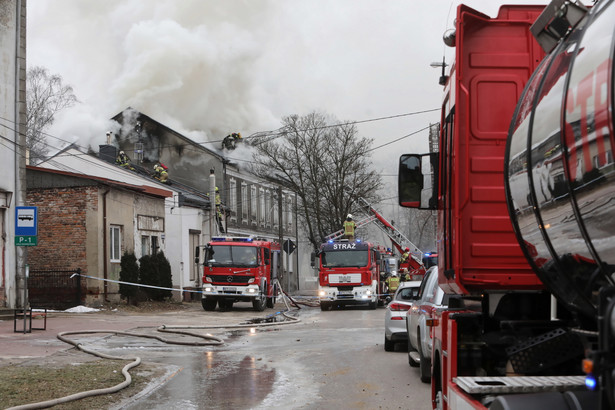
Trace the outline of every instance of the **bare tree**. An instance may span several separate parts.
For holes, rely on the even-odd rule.
[[[355,125],[347,123],[339,124],[334,118],[316,112],[303,116],[292,115],[283,119],[283,127],[275,134],[252,144],[256,149],[254,171],[256,175],[275,181],[298,195],[298,214],[308,233],[309,239],[314,248],[318,247],[325,236],[340,229],[347,214],[359,209],[359,205],[353,202],[353,198],[359,196],[369,200],[377,200],[376,192],[380,182],[380,176],[372,169],[369,150],[373,140],[359,137]]]
[[[408,208],[403,215],[400,230],[407,232],[407,237],[423,251],[432,251],[436,249],[435,213],[431,211]]]
[[[26,144],[30,154],[30,163],[35,164],[41,162],[49,151],[47,142],[44,133],[47,128],[53,124],[56,113],[65,108],[72,106],[78,101],[71,86],[64,85],[61,76],[49,74],[48,69],[38,66],[30,68],[27,72],[27,81],[26,100],[27,104],[26,125]]]

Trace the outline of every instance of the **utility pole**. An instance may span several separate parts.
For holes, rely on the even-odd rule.
[[[278,184],[278,190],[277,194],[278,198],[278,210],[279,242],[281,247],[283,248],[284,242],[283,234],[284,234],[283,230],[282,207],[282,186]],[[288,276],[287,272],[283,269],[289,265],[284,263],[282,257],[280,257],[280,270],[283,275],[282,285],[284,290],[289,291],[289,287]]]

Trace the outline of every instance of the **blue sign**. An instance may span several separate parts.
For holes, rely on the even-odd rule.
[[[16,207],[15,212],[16,212],[15,219],[15,236],[37,236],[37,207],[30,207],[22,206],[20,207]]]

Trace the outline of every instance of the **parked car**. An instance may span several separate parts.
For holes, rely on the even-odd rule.
[[[428,321],[432,318],[432,314],[435,310],[446,308],[448,303],[448,297],[438,285],[438,270],[437,266],[432,266],[426,273],[421,284],[417,300],[416,300],[408,311],[406,317],[406,321],[408,340],[408,362],[411,367],[419,367],[419,375],[422,382],[427,383],[431,381],[432,334]]]
[[[405,282],[401,282],[390,303],[386,306],[385,319],[385,336],[384,347],[385,351],[393,351],[396,342],[407,342],[408,338],[405,324],[406,314],[412,303],[418,296],[418,290],[422,281],[409,281]]]

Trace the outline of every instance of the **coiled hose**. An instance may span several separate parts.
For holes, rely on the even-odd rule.
[[[109,334],[155,339],[168,344],[196,346],[221,345],[225,343],[222,339],[209,334],[203,335],[177,329],[212,329],[235,328],[250,328],[272,326],[276,325],[298,323],[300,319],[289,315],[285,312],[276,312],[275,314],[269,315],[257,323],[247,323],[235,325],[193,326],[174,326],[162,325],[156,329],[161,332],[180,334],[204,339],[208,341],[179,341],[166,339],[159,336],[112,330],[91,330],[62,332],[57,335],[58,339],[73,346],[86,353],[106,359],[115,360],[132,360],[132,362],[123,367],[122,372],[125,379],[123,382],[111,387],[86,391],[51,400],[12,407],[5,410],[43,409],[68,402],[94,396],[115,393],[129,386],[133,379],[128,371],[141,363],[141,357],[124,357],[105,354],[88,348],[77,342],[66,337],[67,335],[104,333]],[[281,322],[270,321],[281,314],[290,321]]]

